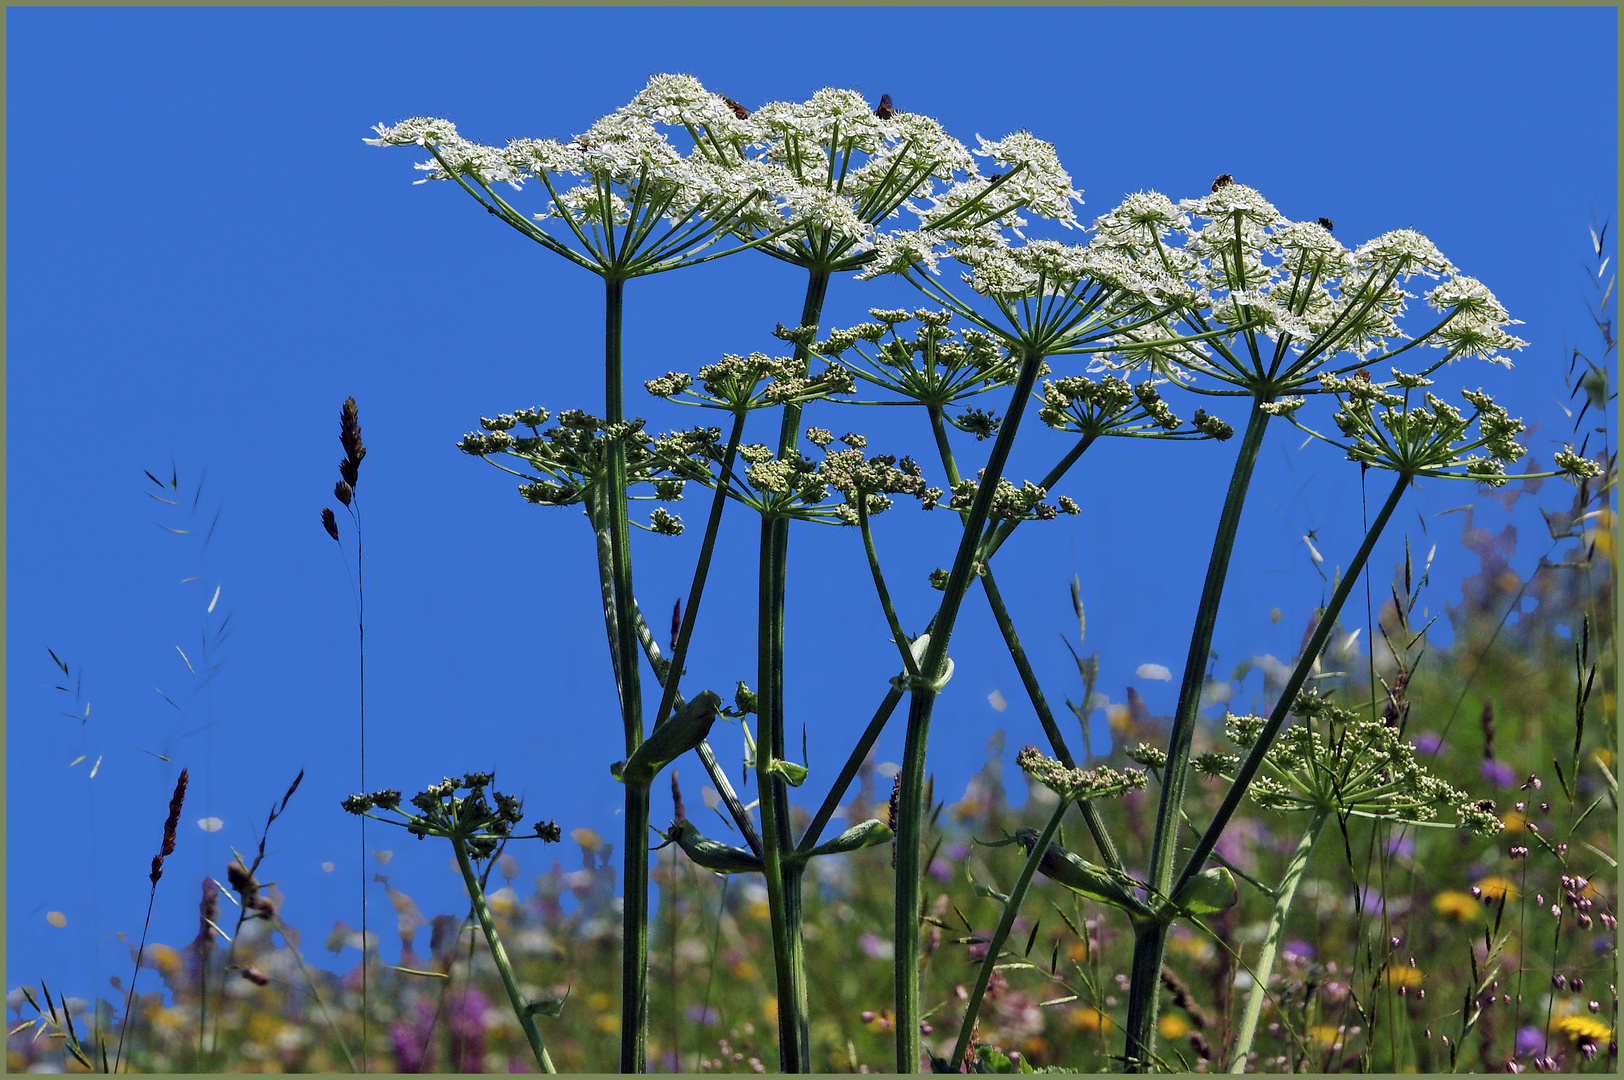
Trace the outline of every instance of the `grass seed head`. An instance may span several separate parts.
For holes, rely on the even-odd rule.
[[[170,804],[164,828],[161,850],[153,859],[149,876],[151,883],[155,886],[162,876],[164,859],[175,850],[178,823],[189,781],[188,772],[183,768],[178,778]]]

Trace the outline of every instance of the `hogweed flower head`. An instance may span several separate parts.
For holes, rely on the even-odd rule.
[[[1300,399],[1275,403],[1298,427],[1344,450],[1350,460],[1415,476],[1464,478],[1499,488],[1509,481],[1505,468],[1523,458],[1527,452],[1518,439],[1526,426],[1481,391],[1462,390],[1460,394],[1472,411],[1470,416],[1426,389],[1432,380],[1393,369],[1393,382],[1375,383],[1367,376],[1340,377],[1323,372],[1318,379],[1324,391],[1337,395],[1339,407],[1332,417],[1343,438],[1328,437],[1297,422],[1294,414]],[[1558,452],[1558,472],[1580,480],[1590,471],[1570,454]],[[1527,475],[1535,477],[1559,475],[1551,472]],[[1478,430],[1475,436],[1468,431],[1475,422]]]
[[[1036,746],[1023,747],[1016,757],[1016,764],[1065,801],[1088,800],[1115,796],[1146,786],[1146,776],[1142,771],[1132,769],[1121,771],[1103,765],[1090,769],[1067,768],[1058,761],[1043,754]]]
[[[914,311],[873,309],[869,314],[876,322],[831,331],[824,342],[811,345],[813,351],[828,358],[854,353],[857,357],[850,370],[860,380],[922,405],[941,408],[965,398],[1014,383],[1020,365],[992,336],[974,329],[948,330],[953,312],[921,308]],[[913,334],[905,336],[897,327],[917,321]]]
[[[1044,502],[1048,491],[1028,480],[1018,487],[1008,477],[1000,477],[987,515],[989,520],[1003,521],[1014,520],[1053,520],[1062,510]],[[976,480],[964,479],[954,486],[948,504],[951,509],[962,511],[968,510],[976,499],[985,470],[981,469]]]
[[[770,357],[757,351],[746,356],[725,355],[720,362],[701,367],[698,372],[699,389],[692,375],[674,372],[646,382],[645,386],[652,395],[685,404],[724,410],[739,414],[756,409],[808,402],[852,393],[856,388],[852,371],[837,363],[830,362],[816,375],[811,374],[809,360],[802,357]]]
[[[711,95],[688,76],[657,76],[630,104],[597,120],[574,140],[517,138],[500,148],[466,140],[448,120],[418,117],[393,125],[378,124],[368,145],[426,147],[432,157],[416,166],[430,179],[455,181],[491,212],[534,241],[588,269],[621,280],[707,260],[757,243],[798,223],[801,216],[818,211],[804,184],[787,170],[737,153],[755,137],[736,130],[737,118],[719,95]],[[497,184],[519,191],[531,180],[544,190],[548,200],[542,213],[523,214],[496,191]],[[659,128],[680,120],[695,134],[694,146],[684,154]],[[709,249],[743,236],[743,240],[722,252]]]
[[[1503,826],[1491,803],[1475,802],[1464,792],[1432,775],[1417,759],[1414,747],[1401,739],[1397,731],[1378,721],[1366,721],[1313,692],[1302,692],[1291,709],[1300,721],[1279,732],[1248,792],[1261,806],[1278,811],[1314,811],[1429,826],[1462,828],[1484,835],[1495,835]],[[1244,750],[1253,746],[1267,722],[1263,716],[1225,716],[1226,737]],[[1204,775],[1232,778],[1241,761],[1237,756],[1209,752],[1191,762]],[[1455,815],[1454,825],[1436,820],[1445,812]]]
[[[554,506],[585,504],[590,515],[604,512],[597,492],[607,489],[612,446],[624,447],[627,489],[653,488],[653,494],[629,496],[633,499],[681,500],[686,479],[697,473],[709,476],[709,467],[697,463],[715,456],[721,430],[701,428],[656,439],[644,432],[642,419],[609,424],[580,410],[567,410],[557,415],[555,426],[543,428],[553,414],[539,406],[480,420],[483,431],[466,434],[456,445],[465,453],[481,457],[524,481],[518,489],[529,503]],[[682,531],[679,519],[662,509],[655,511],[649,526],[638,526],[663,535],[678,535]]]
[[[837,441],[829,431],[812,427],[808,433],[810,443],[822,454],[821,460],[792,449],[780,458],[762,443],[738,447],[737,455],[746,467],[720,479],[709,472],[693,477],[710,488],[724,483],[727,495],[767,516],[844,525],[859,525],[856,503],[861,498],[868,514],[879,514],[893,505],[892,495],[905,495],[917,499],[925,510],[934,507],[945,492],[925,481],[920,467],[910,458],[865,454],[866,437],[849,433]]]
[[[414,837],[441,836],[466,845],[475,859],[493,855],[502,842],[514,835],[513,828],[523,820],[521,800],[492,789],[495,773],[469,773],[462,777],[446,778],[413,796],[408,802],[419,812],[414,814],[401,809],[402,794],[394,789],[350,796],[341,802],[343,810],[405,827]],[[538,822],[534,835],[544,840],[557,840],[558,828],[553,822]],[[391,812],[395,817],[381,817],[372,811]]]
[[[1291,221],[1255,189],[1232,181],[1216,185],[1209,195],[1176,203],[1155,192],[1137,192],[1096,221],[1090,247],[1115,254],[1148,278],[1158,274],[1174,282],[1186,302],[1171,321],[1128,330],[1117,338],[1125,353],[1096,358],[1095,368],[1134,366],[1148,362],[1182,383],[1199,376],[1240,388],[1219,393],[1265,394],[1272,398],[1293,392],[1321,392],[1309,382],[1323,368],[1340,375],[1422,344],[1445,351],[1428,371],[1458,357],[1478,357],[1505,364],[1503,354],[1526,344],[1504,330],[1515,322],[1480,282],[1460,274],[1426,237],[1411,229],[1395,230],[1350,250],[1334,237],[1329,220]],[[1427,306],[1443,315],[1436,324],[1412,336],[1400,323],[1415,297],[1404,285],[1417,276],[1444,279],[1426,294]],[[1188,339],[1162,347],[1146,346],[1148,337],[1177,338],[1181,332]]]

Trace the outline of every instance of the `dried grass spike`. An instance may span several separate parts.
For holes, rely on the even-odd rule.
[[[366,449],[362,442],[357,406],[353,397],[348,397],[341,410],[341,443],[349,461],[358,464],[366,456]]]
[[[189,781],[188,771],[183,768],[179,776],[170,804],[164,828],[161,850],[153,859],[149,876],[151,882],[155,886],[162,876],[164,859],[175,850],[177,828]]]

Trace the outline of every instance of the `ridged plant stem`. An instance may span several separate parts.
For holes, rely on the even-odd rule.
[[[1178,833],[1188,773],[1188,762],[1214,629],[1242,509],[1270,415],[1260,408],[1266,399],[1260,397],[1254,401],[1220,517],[1188,651],[1164,769],[1146,884],[1152,898],[1171,896]],[[1137,927],[1126,1023],[1125,1065],[1128,1071],[1145,1071],[1152,1061],[1161,966],[1171,917],[1171,912]]]
[[[609,598],[606,615],[628,759],[644,739],[637,642],[632,606],[632,584],[627,507],[627,470],[624,444],[616,438],[608,442],[607,496],[595,526],[607,534]],[[622,959],[620,1072],[646,1072],[647,1042],[648,855],[649,800],[647,791],[638,792],[628,785],[624,817],[623,952]],[[624,279],[605,275],[605,423],[615,425],[623,420],[622,343]]]
[[[770,772],[772,762],[785,758],[784,619],[789,520],[778,516],[763,517],[760,550],[760,635],[758,641],[758,718],[757,777],[762,819],[763,856],[773,937],[779,1031],[780,1069],[786,1073],[811,1071],[807,989],[804,956],[802,891],[804,863],[783,858],[795,849],[790,829],[788,787],[782,778]],[[809,274],[799,326],[818,326],[830,276],[829,270],[812,268]],[[780,459],[797,448],[802,407],[794,403],[784,406],[778,452]],[[796,345],[795,355],[802,360],[810,356],[804,345]]]
[[[1062,798],[1057,804],[1034,846],[1024,861],[1016,881],[1011,889],[999,922],[989,942],[974,988],[970,992],[957,1040],[949,1065],[949,1072],[958,1072],[966,1056],[981,1004],[1005,942],[1010,933],[1035,873],[1056,833],[1067,809],[1067,803]]]
[[[1234,1056],[1229,1072],[1244,1073],[1263,1006],[1267,998],[1267,986],[1278,951],[1294,896],[1306,868],[1310,854],[1327,819],[1327,812],[1322,809],[1314,812],[1309,825],[1287,865],[1283,879],[1277,888],[1275,900],[1261,952],[1253,968],[1254,981],[1247,998],[1234,1048]]]
[[[522,999],[511,963],[499,937],[480,882],[472,864],[465,841],[453,837],[452,843],[470,898],[512,1008],[524,1032],[539,1066],[545,1074],[556,1072],[543,1042],[533,1014]]]

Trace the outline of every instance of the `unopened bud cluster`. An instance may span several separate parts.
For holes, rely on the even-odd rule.
[[[441,836],[466,844],[474,858],[491,856],[522,820],[522,805],[519,799],[491,789],[488,800],[486,790],[494,781],[494,773],[469,773],[459,778],[448,777],[413,796],[409,803],[420,812],[414,815],[400,809],[402,797],[398,790],[386,789],[370,794],[354,794],[341,802],[342,808],[352,814],[369,814],[372,810],[391,811],[404,820],[383,819],[402,826],[420,839],[426,836]],[[556,842],[561,834],[555,822],[537,822],[534,835],[549,842]]]
[[[1055,759],[1047,757],[1036,746],[1026,746],[1017,755],[1016,764],[1066,801],[1111,797],[1146,786],[1145,773],[1133,769],[1119,771],[1104,765],[1089,769],[1068,768]]]

